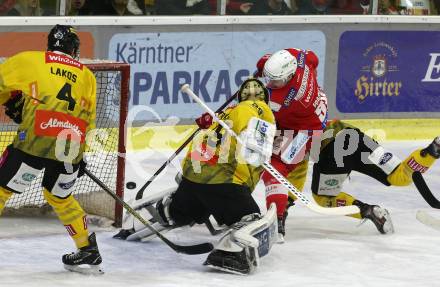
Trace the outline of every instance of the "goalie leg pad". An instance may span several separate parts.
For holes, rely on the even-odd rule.
[[[144,193],[144,198],[137,200],[131,200],[127,203],[134,209],[143,217],[149,220],[155,218],[158,222],[157,214],[149,207],[153,207],[156,203],[164,198],[169,196],[175,192],[177,188],[173,187],[174,188],[168,188],[160,191],[153,194],[148,193]],[[139,230],[145,226],[133,216],[129,212],[123,217],[122,228],[127,230],[133,228]]]
[[[169,229],[170,225],[168,221],[160,215],[156,207],[157,204],[162,201],[166,202],[166,209],[168,209],[171,195],[176,191],[176,187],[168,188],[150,195],[146,193],[146,197],[129,203],[139,214],[142,217],[152,222],[154,226],[161,231],[165,231]],[[152,239],[154,234],[151,230],[147,228],[131,214],[129,212],[124,216],[123,221],[122,230],[114,236],[114,238],[125,239],[129,241],[140,240],[144,238]]]
[[[244,217],[241,221],[234,224],[231,229],[220,241],[217,247],[209,255],[204,264],[209,267],[227,272],[238,274],[248,274],[254,271],[260,264],[260,258],[267,255],[273,245],[278,240],[277,231],[278,229],[277,224],[276,207],[273,203],[264,217],[257,214],[251,214]]]

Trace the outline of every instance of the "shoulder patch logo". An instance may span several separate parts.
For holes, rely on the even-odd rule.
[[[382,157],[381,157],[379,161],[379,165],[383,165],[387,163],[393,156],[392,153],[388,152],[387,152],[385,153],[384,153]]]

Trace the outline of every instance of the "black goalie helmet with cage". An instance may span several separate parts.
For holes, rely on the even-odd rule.
[[[57,51],[65,53],[72,56],[73,58],[78,59],[79,57],[79,51],[80,41],[75,29],[71,26],[67,25],[55,25],[49,33],[48,38],[48,42],[47,51]]]
[[[241,102],[243,101],[252,99],[253,100],[262,100],[268,103],[269,99],[269,93],[264,84],[259,80],[255,78],[250,78],[245,81],[244,81],[240,87],[238,94],[238,101]]]

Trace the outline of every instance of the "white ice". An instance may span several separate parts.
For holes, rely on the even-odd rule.
[[[355,195],[364,202],[378,204],[389,209],[393,219],[396,232],[392,235],[380,235],[370,221],[358,227],[359,221],[348,217],[327,217],[313,213],[299,204],[290,209],[286,225],[287,231],[285,244],[275,245],[269,256],[263,258],[259,269],[250,276],[232,275],[210,270],[201,265],[207,255],[192,256],[177,254],[159,240],[146,243],[127,242],[113,239],[116,229],[96,229],[99,247],[103,257],[103,267],[106,273],[101,276],[86,276],[65,271],[61,263],[61,255],[73,250],[73,243],[57,220],[45,218],[0,218],[0,286],[216,286],[220,287],[295,286],[439,286],[440,250],[440,233],[421,224],[414,218],[418,209],[428,210],[434,216],[440,217],[436,210],[430,209],[413,185],[404,188],[386,187],[363,175],[352,173],[350,182],[344,186],[344,190]],[[181,244],[200,242],[215,242],[216,238],[211,237],[205,228],[200,226],[189,229],[183,229],[165,234],[171,239]],[[143,180],[137,177],[133,169],[154,172],[166,157],[144,158],[135,155],[130,162],[141,161],[139,166],[129,167],[128,178],[139,183]],[[428,143],[424,141],[388,142],[383,144],[403,159],[411,151]],[[439,199],[440,194],[436,189],[440,182],[440,168],[438,163],[424,177]],[[173,171],[171,169],[146,191],[151,192],[172,183]],[[260,184],[255,195],[262,207],[263,191]],[[310,177],[305,192],[310,195]],[[126,197],[133,196],[133,192],[128,192]],[[149,174],[143,174],[145,180]]]

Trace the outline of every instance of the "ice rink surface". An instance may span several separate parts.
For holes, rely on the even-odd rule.
[[[380,235],[371,221],[359,226],[359,221],[348,217],[328,217],[313,213],[299,204],[290,209],[286,225],[286,243],[274,245],[269,256],[262,259],[260,268],[250,276],[232,275],[210,270],[201,265],[207,255],[190,256],[177,254],[157,239],[147,243],[127,242],[113,239],[116,229],[96,229],[98,243],[103,259],[104,276],[86,276],[65,271],[61,262],[61,255],[74,250],[73,243],[62,226],[55,219],[41,218],[0,218],[0,286],[183,286],[253,287],[260,286],[410,286],[439,286],[440,268],[440,232],[423,225],[415,219],[416,211],[422,209],[439,218],[440,213],[428,206],[413,185],[404,188],[386,187],[362,174],[352,173],[350,181],[345,185],[344,191],[351,193],[364,202],[384,206],[390,211],[396,232],[392,235]],[[218,238],[213,238],[203,226],[179,229],[165,235],[178,243],[215,242]],[[414,149],[427,145],[427,141],[386,142],[385,146],[403,159]],[[440,199],[440,193],[435,190],[440,184],[440,164],[436,163],[424,176],[436,196]],[[148,155],[142,159],[137,155],[130,157],[138,160],[145,171],[154,172],[167,157],[151,159]],[[153,192],[172,183],[173,171],[171,169],[146,191]],[[254,194],[260,205],[264,196],[260,184]],[[128,167],[127,177],[140,181],[131,169],[137,167]],[[310,197],[310,172],[305,191]]]

